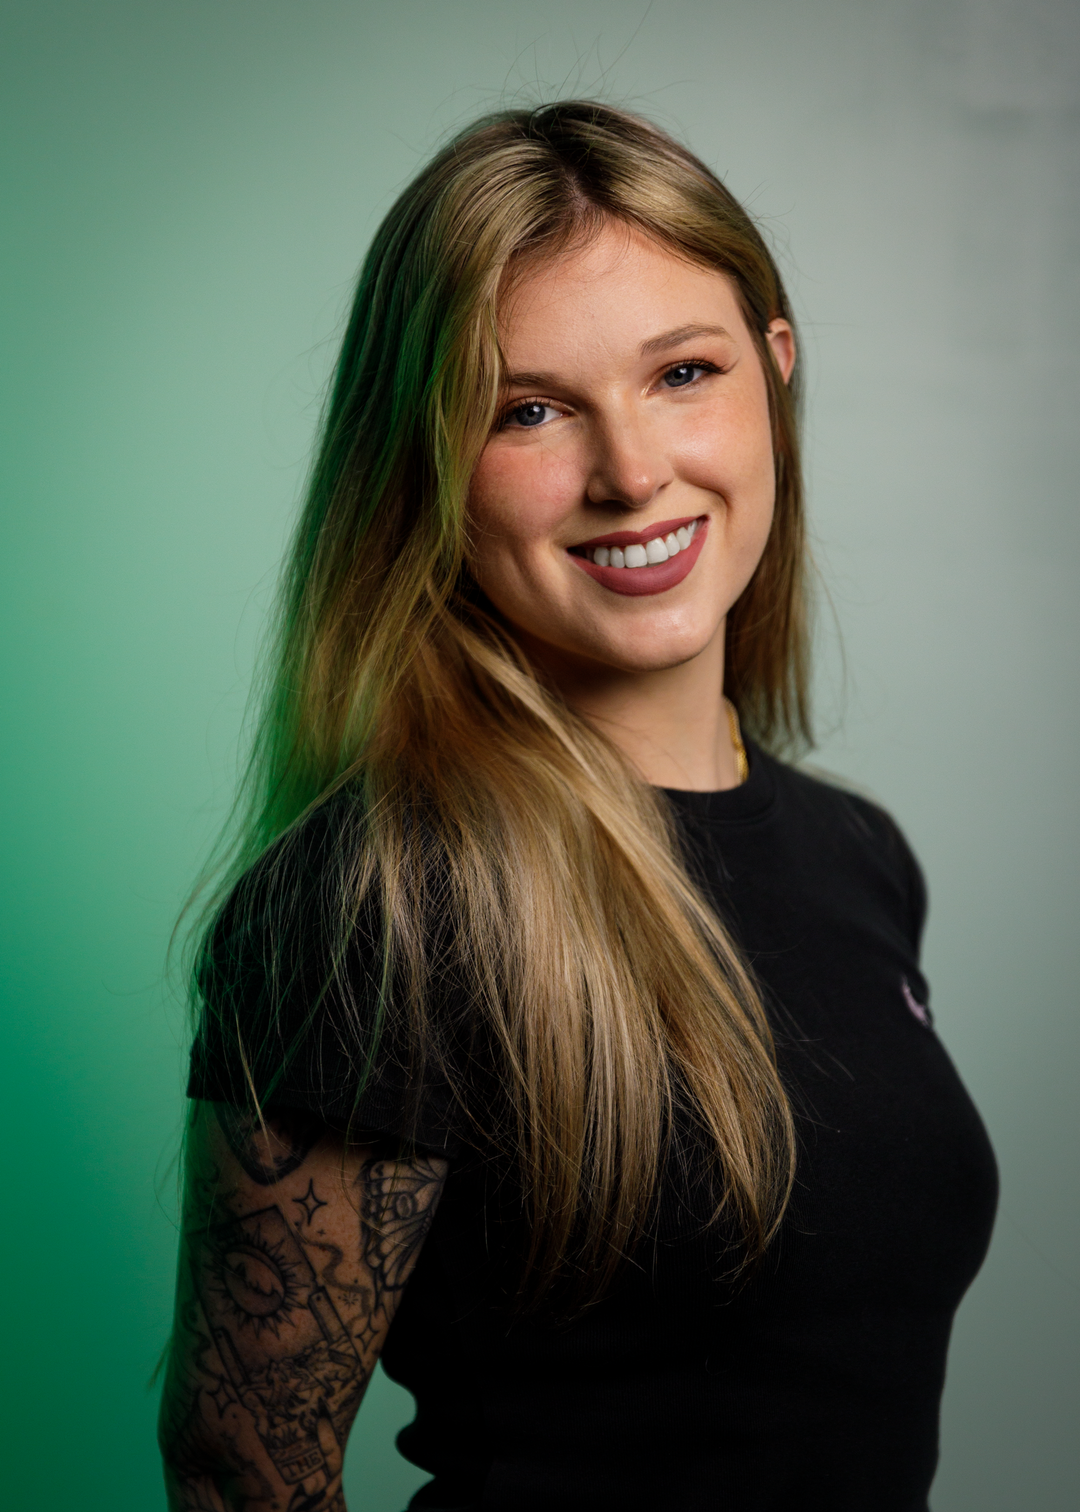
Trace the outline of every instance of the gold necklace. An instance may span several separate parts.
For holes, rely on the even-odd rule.
[[[735,753],[737,770],[737,785],[742,785],[747,781],[749,774],[749,763],[741,732],[741,728],[738,714],[733,704],[725,696],[724,701],[728,715],[731,738]]]

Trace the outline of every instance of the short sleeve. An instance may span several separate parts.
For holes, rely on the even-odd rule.
[[[190,1060],[188,1096],[242,1106],[306,1110],[333,1126],[388,1137],[453,1156],[460,1149],[454,1096],[440,1061],[419,1058],[411,1041],[409,1016],[383,972],[382,932],[374,905],[368,902],[344,932],[341,927],[340,849],[334,842],[341,811],[329,803],[309,817],[297,832],[275,846],[240,880],[220,911],[204,947],[197,973],[200,1013]]]
[[[917,955],[920,948],[928,910],[928,892],[924,873],[918,860],[902,833],[900,837],[904,852],[908,882],[909,912],[911,936]]]
[[[897,885],[903,899],[905,933],[912,947],[914,954],[918,958],[928,907],[927,885],[921,866],[904,832],[893,818],[882,809],[875,809],[876,819],[883,832],[883,851],[896,877]]]
[[[865,793],[830,773],[809,779],[832,794],[833,800],[841,805],[846,830],[864,856],[871,860],[873,872],[885,888],[881,897],[917,956],[927,913],[927,888],[921,866],[904,832],[891,814]]]

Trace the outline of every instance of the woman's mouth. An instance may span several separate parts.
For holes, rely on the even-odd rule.
[[[642,532],[621,531],[569,548],[569,553],[588,575],[607,589],[628,596],[650,595],[666,591],[680,582],[688,575],[700,553],[708,527],[708,516],[660,522]]]

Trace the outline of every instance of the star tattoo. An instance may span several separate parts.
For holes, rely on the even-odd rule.
[[[315,1193],[312,1178],[309,1182],[307,1191],[303,1197],[291,1200],[301,1207],[305,1214],[305,1222],[310,1226],[312,1219],[319,1208],[328,1205],[325,1201],[319,1199]]]
[[[239,1398],[226,1379],[219,1378],[215,1387],[207,1390],[214,1401],[216,1409],[219,1415],[223,1415],[227,1408],[232,1404],[238,1402]]]

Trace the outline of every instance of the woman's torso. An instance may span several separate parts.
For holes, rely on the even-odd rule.
[[[798,1168],[789,1211],[763,1262],[736,1278],[724,1224],[710,1224],[711,1198],[690,1129],[678,1126],[648,1232],[601,1301],[567,1319],[565,1308],[523,1311],[515,1305],[523,1245],[520,1193],[510,1173],[475,1149],[443,1086],[432,1085],[418,1122],[423,1137],[455,1154],[443,1199],[384,1346],[383,1365],[417,1397],[417,1419],[398,1439],[403,1452],[433,1475],[412,1506],[511,1512],[590,1509],[752,1512],[921,1512],[936,1464],[938,1412],[952,1316],[986,1251],[996,1198],[995,1165],[983,1126],[929,1020],[917,953],[925,902],[919,870],[893,822],[873,805],[788,768],[752,748],[749,781],[731,792],[671,794],[690,864],[744,951],[763,993],[798,1128]],[[357,1110],[355,1075],[328,997],[313,1027],[306,1016],[326,974],[303,929],[297,939],[288,999],[255,1078],[278,1076],[283,1045],[298,1046],[273,1098],[392,1135],[401,1132],[406,1087],[391,1056],[368,1082]],[[254,1027],[265,1012],[264,936],[249,923],[224,929],[221,969],[239,1013]],[[192,1094],[226,1100],[243,1095],[243,1079],[224,1041],[205,1026],[193,1060]],[[325,815],[314,828],[308,863],[317,872],[329,823]],[[354,971],[357,1000],[370,965],[358,951]]]
[[[985,1252],[996,1199],[996,1169],[982,1124],[930,1023],[917,951],[925,902],[918,870],[892,821],[870,805],[755,753],[750,782],[729,794],[671,794],[693,865],[748,957],[762,987],[798,1129],[798,1172],[790,1208],[763,1264],[732,1283],[723,1227],[711,1226],[708,1186],[670,1161],[653,1230],[601,1302],[562,1324],[546,1314],[516,1316],[512,1302],[520,1244],[516,1199],[479,1156],[460,1160],[386,1346],[385,1368],[418,1397],[417,1419],[400,1438],[403,1452],[437,1476],[412,1504],[523,1512],[544,1508],[788,1509],[911,1512],[923,1508],[936,1463],[938,1412],[951,1319]]]

